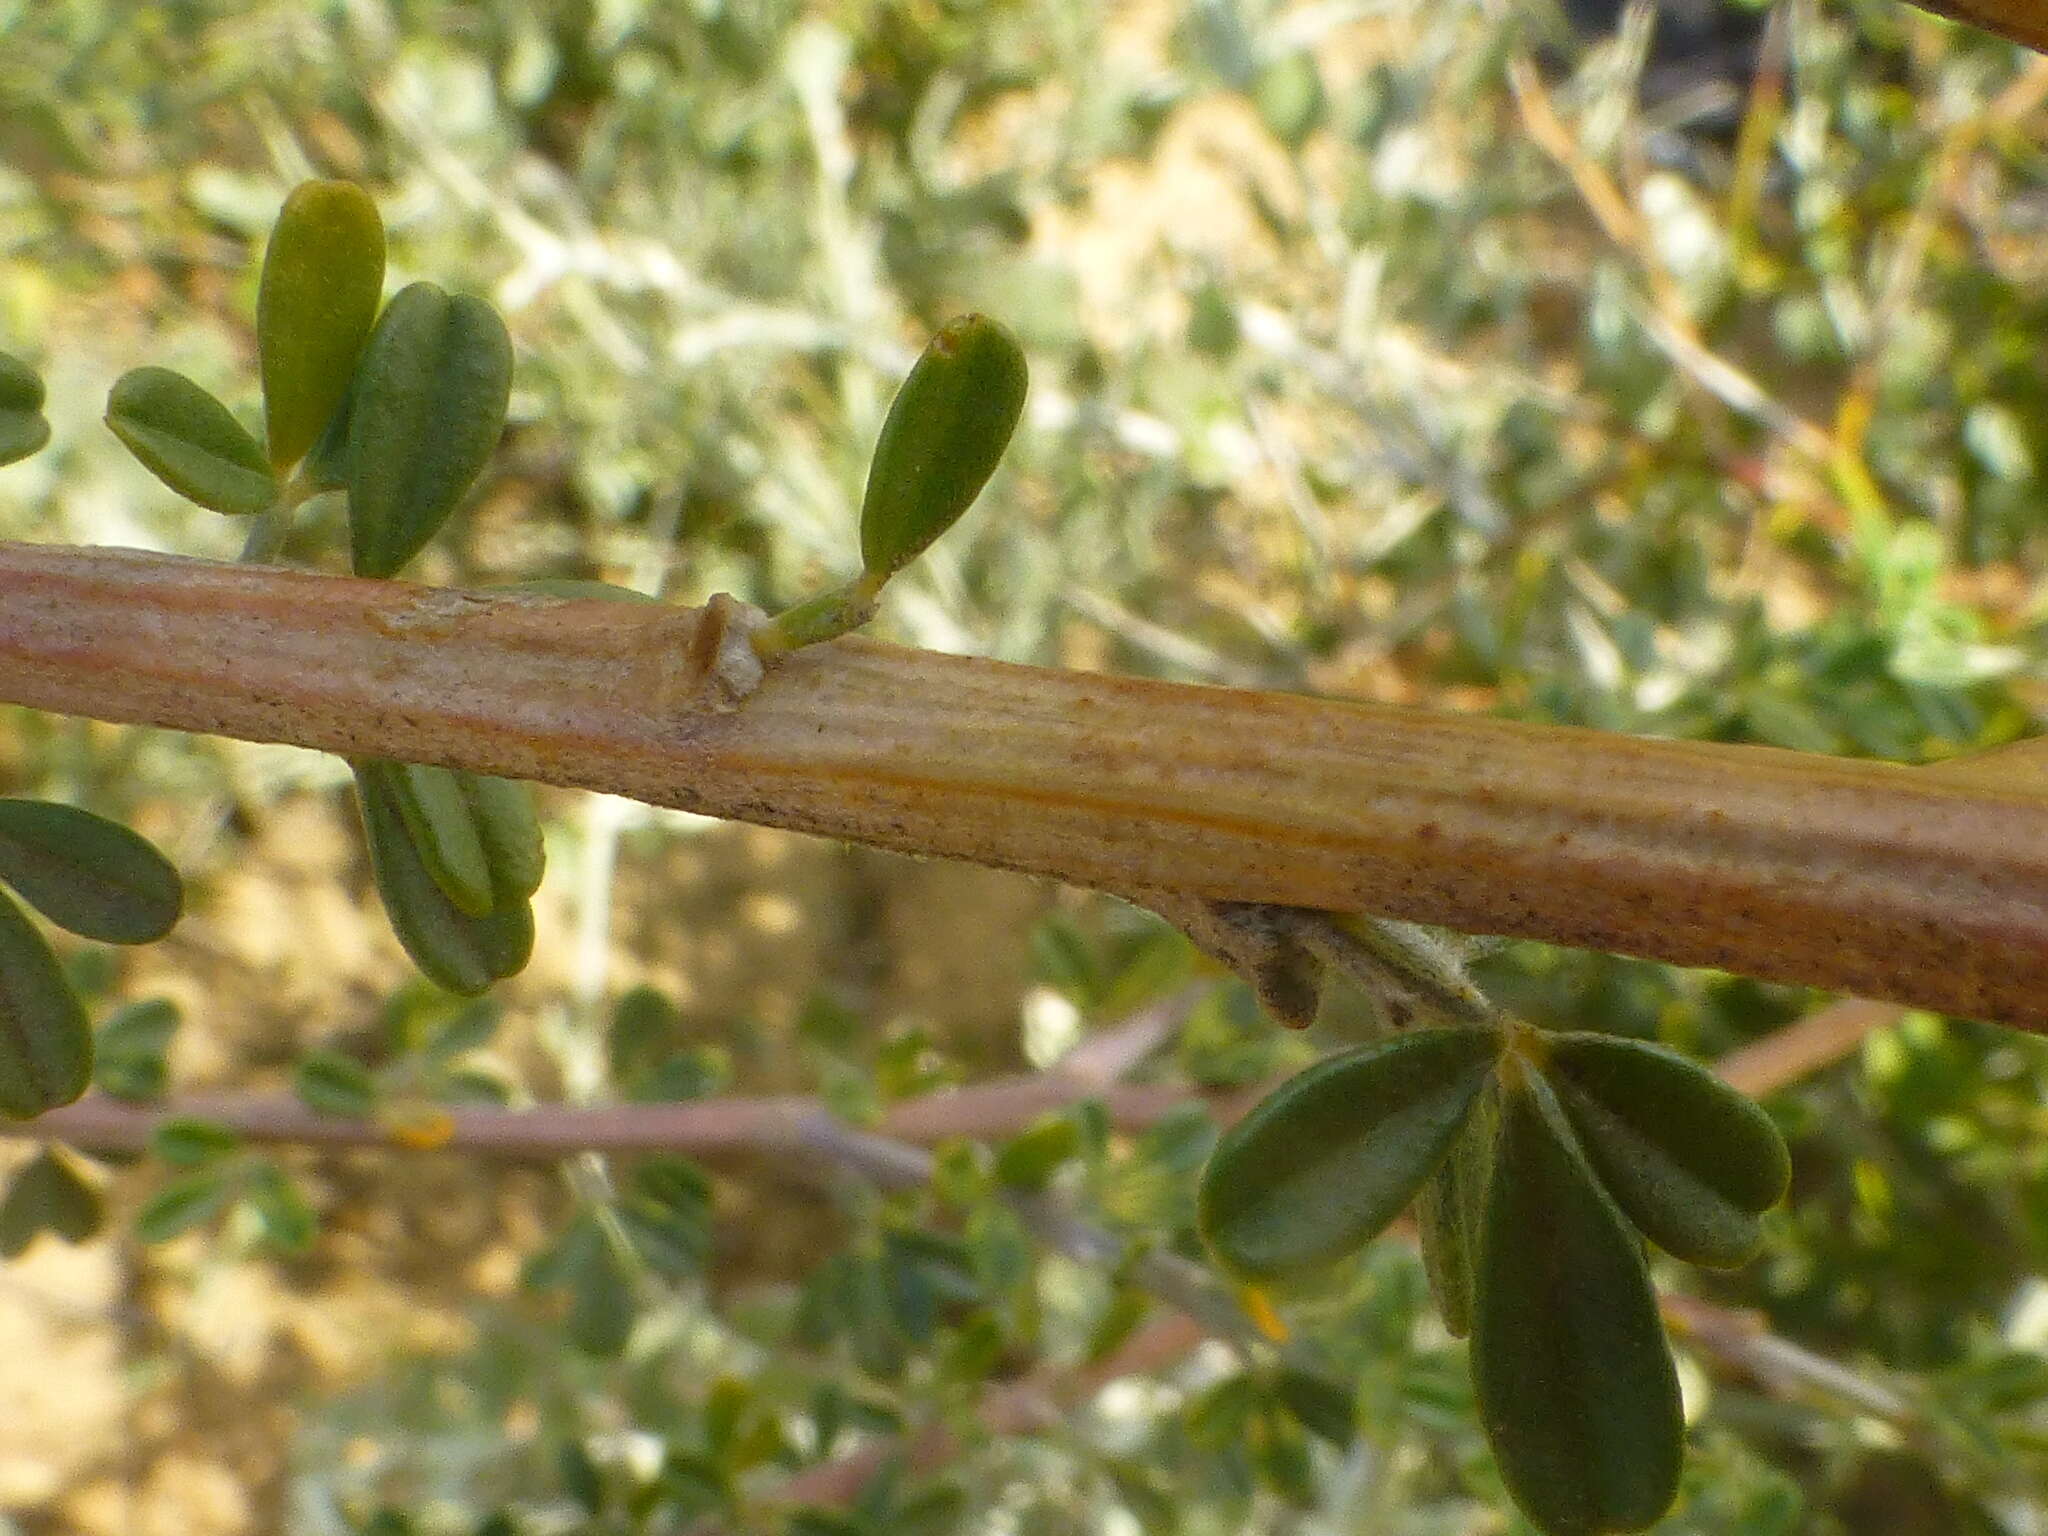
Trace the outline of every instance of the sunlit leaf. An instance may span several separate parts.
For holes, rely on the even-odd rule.
[[[384,230],[375,202],[360,188],[346,181],[312,181],[300,184],[287,197],[270,237],[263,262],[257,304],[257,333],[270,463],[281,472],[303,458],[340,407],[374,322],[381,295],[385,263]]]
[[[277,484],[264,450],[225,406],[197,384],[170,369],[151,366],[131,370],[117,381],[109,397],[106,423],[142,464],[173,490],[202,507],[232,515],[252,515],[263,511],[277,500]]]
[[[896,395],[884,424],[871,463],[861,518],[861,556],[870,578],[887,577],[915,558],[967,510],[993,473],[1021,416],[1028,375],[1021,347],[1003,326],[982,315],[967,315],[948,324],[927,346]]]
[[[44,387],[39,376],[23,362],[7,353],[0,353],[0,465],[10,464],[35,453],[48,441],[51,429],[41,413],[44,400]]]

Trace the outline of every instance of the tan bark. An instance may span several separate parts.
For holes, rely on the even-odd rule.
[[[1033,669],[846,639],[788,657],[737,707],[707,675],[725,621],[700,610],[460,592],[106,550],[0,545],[0,700],[66,713],[417,761],[620,793],[647,802],[1123,890],[1152,886],[1212,898],[1361,911],[1727,969],[2048,1028],[2048,797],[2022,773],[1948,773],[1764,749],[1654,740],[1319,699]]]

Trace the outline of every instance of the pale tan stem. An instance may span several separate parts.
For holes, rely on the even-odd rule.
[[[1319,699],[1034,669],[843,639],[794,654],[737,705],[713,670],[733,612],[432,589],[115,551],[0,544],[0,700],[66,713],[456,767],[607,791],[653,803],[1124,890],[1151,887],[1220,899],[1355,911],[1700,964],[2048,1028],[2048,795],[2024,782],[1747,747],[1662,741]]]

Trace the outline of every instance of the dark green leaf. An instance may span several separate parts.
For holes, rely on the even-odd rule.
[[[49,945],[12,899],[0,892],[0,1114],[24,1119],[79,1098],[91,1079],[94,1042],[83,1007],[71,989]]]
[[[177,1167],[195,1168],[216,1162],[240,1149],[242,1137],[231,1128],[216,1122],[190,1116],[175,1116],[160,1122],[153,1128],[150,1139],[152,1152],[163,1161]]]
[[[223,1170],[207,1169],[184,1175],[163,1186],[144,1203],[135,1220],[135,1233],[142,1242],[150,1244],[167,1241],[214,1219],[226,1203],[232,1183]]]
[[[9,354],[0,353],[0,465],[13,463],[38,451],[48,441],[50,428],[41,413],[45,389],[39,376],[24,363]]]
[[[1419,1191],[1416,1207],[1420,1251],[1432,1293],[1445,1327],[1456,1338],[1469,1333],[1473,1282],[1491,1160],[1498,1124],[1494,1097],[1490,1089],[1479,1098],[1442,1164]]]
[[[64,1155],[55,1149],[47,1148],[15,1175],[4,1201],[0,1201],[0,1257],[12,1259],[24,1252],[38,1235],[46,1231],[69,1243],[79,1243],[98,1233],[105,1217],[99,1193],[78,1174]]]
[[[1646,1236],[1679,1259],[1723,1268],[1747,1262],[1762,1241],[1758,1215],[1782,1198],[1790,1178],[1789,1157],[1781,1135],[1762,1109],[1704,1068],[1663,1046],[1601,1034],[1573,1033],[1548,1037],[1547,1070],[1585,1151],[1615,1200]]]
[[[861,558],[870,579],[885,579],[916,557],[963,514],[982,490],[1004,452],[1021,414],[1027,387],[1027,369],[1020,346],[1004,327],[983,315],[968,315],[947,324],[926,348],[895,397],[880,434],[871,465],[861,517]]]
[[[1335,1447],[1348,1447],[1355,1438],[1354,1395],[1351,1389],[1324,1376],[1293,1368],[1284,1368],[1276,1376],[1274,1386],[1276,1398],[1309,1430]]]
[[[354,564],[357,575],[390,578],[434,537],[488,461],[503,429],[512,369],[512,347],[503,322],[486,302],[464,295],[450,296],[431,283],[414,283],[394,297],[379,320],[359,366],[351,412],[347,468]]]
[[[395,765],[356,761],[354,768],[374,877],[395,934],[421,972],[442,987],[462,995],[475,995],[522,968],[531,954],[533,927],[530,908],[524,900],[507,900],[486,917],[472,918],[456,908],[433,878],[411,840],[391,777]]]
[[[0,877],[53,922],[79,935],[109,943],[138,944],[162,938],[180,917],[184,892],[177,872],[151,844],[127,828],[76,807],[34,799],[0,798]]]
[[[632,1330],[635,1309],[630,1281],[622,1260],[594,1218],[585,1216],[572,1228],[564,1279],[570,1295],[565,1329],[571,1342],[583,1352],[600,1357],[613,1357],[622,1351]]]
[[[369,1070],[359,1062],[333,1051],[317,1049],[300,1060],[294,1076],[294,1091],[302,1102],[319,1113],[354,1119],[366,1118],[374,1112],[378,1095],[376,1080]]]
[[[222,403],[189,379],[169,369],[151,366],[133,370],[119,378],[108,399],[107,424],[140,462],[170,488],[204,508],[233,515],[254,515],[275,503],[278,487],[263,449]]]
[[[1525,1068],[1506,1081],[1476,1278],[1470,1360],[1482,1418],[1505,1482],[1524,1514],[1551,1536],[1639,1529],[1656,1521],[1675,1498],[1685,1437],[1678,1388],[1639,1238],[1598,1183],[1547,1083]]]
[[[262,267],[257,306],[257,331],[270,463],[282,472],[303,457],[338,410],[375,319],[385,271],[385,233],[374,201],[360,188],[343,180],[300,183],[287,198],[272,231]]]
[[[1395,1218],[1444,1156],[1500,1052],[1499,1036],[1489,1030],[1455,1028],[1421,1031],[1330,1057],[1284,1084],[1223,1135],[1203,1174],[1198,1219],[1204,1239],[1223,1262],[1246,1276],[1277,1276],[1327,1263],[1362,1245]]]

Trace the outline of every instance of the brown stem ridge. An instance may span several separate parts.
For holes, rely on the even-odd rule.
[[[451,767],[622,794],[644,802],[1102,886],[1375,914],[1731,970],[2048,1029],[2048,790],[2011,773],[1940,771],[1750,747],[1670,741],[1286,695],[1038,669],[841,639],[781,659],[753,693],[736,701],[712,664],[734,604],[697,609],[446,590],[112,550],[0,544],[0,700],[51,711]]]
[[[1957,21],[1972,25],[2043,52],[2048,52],[2048,4],[2041,0],[1911,0],[1921,9]]]

